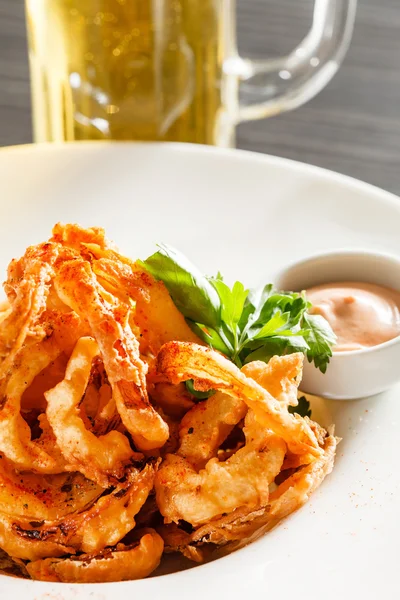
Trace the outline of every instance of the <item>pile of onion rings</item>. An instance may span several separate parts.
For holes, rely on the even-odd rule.
[[[206,561],[225,548],[233,548],[266,531],[303,504],[333,468],[337,438],[317,424],[288,410],[297,404],[297,390],[302,371],[303,354],[275,357],[267,364],[255,361],[240,369],[216,351],[201,344],[175,306],[164,285],[122,254],[106,239],[102,229],[57,224],[49,241],[27,249],[23,257],[10,263],[4,288],[8,300],[0,307],[0,563],[3,572],[45,581],[74,582],[103,582],[145,578],[157,568],[164,552],[179,552],[194,562]],[[190,379],[195,390],[216,392],[200,401],[184,385]]]

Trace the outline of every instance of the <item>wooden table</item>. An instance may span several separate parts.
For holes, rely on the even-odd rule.
[[[365,180],[400,195],[400,0],[359,0],[357,19],[351,48],[340,71],[326,89],[308,104],[293,112],[261,122],[243,124],[239,128],[238,143],[239,147],[283,156],[328,168]],[[0,146],[31,142],[29,75],[27,63],[23,0],[0,0]],[[310,22],[312,0],[238,0],[240,48],[243,54],[278,56],[294,47],[304,35]]]

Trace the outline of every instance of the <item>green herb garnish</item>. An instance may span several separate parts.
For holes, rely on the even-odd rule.
[[[298,414],[302,417],[306,417],[304,416],[311,417],[312,412],[310,407],[310,403],[305,396],[301,396],[298,400],[298,405],[296,406],[289,406],[288,409],[289,413],[294,413]]]
[[[223,280],[220,274],[215,277],[206,277],[184,256],[174,249],[161,243],[157,252],[139,264],[156,278],[164,282],[174,302],[194,332],[206,343],[226,355],[239,367],[253,360],[261,360],[267,363],[273,355],[282,355],[300,351],[324,373],[332,355],[332,346],[335,342],[336,337],[327,321],[322,316],[309,314],[310,304],[303,293],[282,292],[276,290],[270,283],[257,290],[247,290],[242,283],[236,282],[231,289]]]
[[[209,390],[205,392],[203,392],[199,391],[194,388],[193,380],[187,380],[185,383],[187,390],[196,398],[200,400],[208,399],[208,398],[214,394],[215,394],[215,390]]]

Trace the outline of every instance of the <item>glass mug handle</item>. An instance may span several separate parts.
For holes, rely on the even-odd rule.
[[[345,55],[351,40],[355,17],[357,0],[315,0],[313,19],[311,30],[295,50],[286,57],[270,60],[252,60],[234,56],[228,59],[224,66],[225,73],[234,75],[239,78],[239,101],[235,107],[230,107],[236,117],[236,123],[273,116],[279,113],[297,108],[320,92],[336,73]],[[236,96],[230,94],[231,99]]]

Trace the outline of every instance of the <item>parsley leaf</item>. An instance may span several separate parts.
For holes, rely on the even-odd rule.
[[[290,406],[288,407],[288,411],[293,414],[295,413],[301,415],[299,416],[304,417],[306,416],[311,417],[312,412],[310,407],[310,403],[305,396],[301,396],[298,400],[298,405],[296,406]]]
[[[221,304],[221,318],[229,327],[233,331],[238,324],[243,311],[244,303],[248,294],[248,290],[245,290],[243,284],[239,282],[236,282],[231,290],[221,279],[209,279],[215,288],[220,298]]]
[[[331,347],[336,343],[336,337],[328,322],[320,315],[305,314],[303,318],[304,324],[304,338],[307,342],[309,349],[307,352],[307,357],[310,362],[314,361],[315,366],[319,368],[324,374],[332,354]]]
[[[193,380],[188,380],[185,382],[187,390],[196,398],[200,400],[208,399],[210,397],[216,393],[216,390],[209,390],[205,392],[202,392],[195,389]]]
[[[213,285],[185,256],[166,244],[158,244],[159,251],[148,258],[145,262],[139,261],[140,265],[156,278],[163,280],[176,306],[184,316],[194,322],[199,322],[207,326],[216,327],[221,324],[221,300]]]
[[[240,367],[244,364],[254,360],[269,361],[272,356],[301,352],[324,373],[328,365],[336,338],[329,324],[322,316],[309,314],[311,306],[303,293],[278,291],[270,283],[256,290],[247,290],[242,283],[236,282],[231,289],[223,280],[219,271],[216,277],[206,277],[181,254],[163,243],[157,252],[140,264],[151,274],[164,282],[174,302],[194,332],[207,344],[223,353]]]
[[[209,279],[216,289],[221,301],[221,319],[224,324],[222,328],[226,337],[229,341],[232,351],[229,356],[237,362],[239,353],[239,333],[240,335],[239,323],[249,291],[245,289],[242,283],[236,282],[231,290],[221,279]],[[221,337],[221,330],[219,334]]]
[[[302,336],[281,336],[277,335],[261,341],[250,342],[245,350],[252,350],[249,352],[244,352],[245,355],[244,362],[246,364],[253,361],[258,360],[268,363],[271,358],[276,355],[281,356],[297,352],[302,352],[306,354],[309,347]]]

